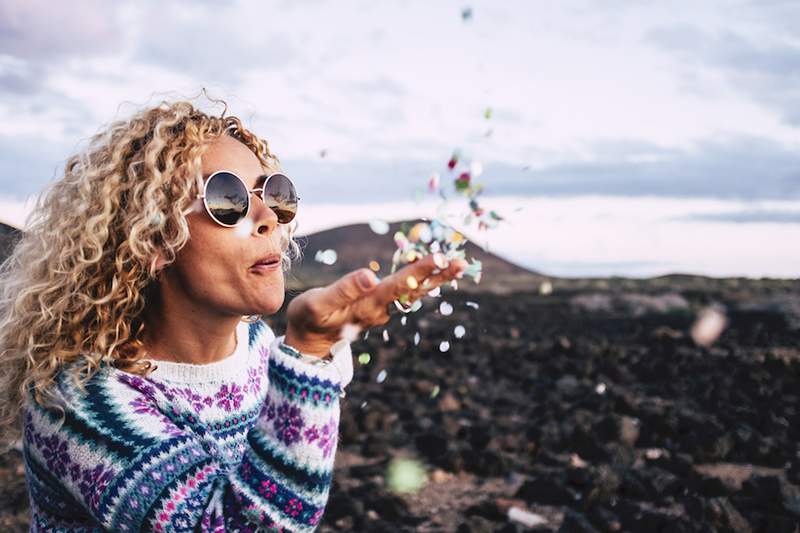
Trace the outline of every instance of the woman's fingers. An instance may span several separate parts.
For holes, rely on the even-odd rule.
[[[378,283],[376,276],[371,270],[364,268],[352,272],[344,276],[335,282],[321,289],[320,293],[314,302],[320,315],[344,308],[358,301],[373,289]]]
[[[455,278],[460,277],[467,265],[465,261],[459,259],[447,262],[441,254],[431,254],[420,260],[407,266],[382,280],[369,295],[365,296],[364,301],[373,311],[379,320],[374,325],[384,323],[388,319],[387,306],[395,300],[403,298],[409,302],[419,299],[435,288]]]

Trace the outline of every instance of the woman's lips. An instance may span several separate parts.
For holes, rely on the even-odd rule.
[[[254,265],[249,269],[255,272],[272,272],[280,269],[281,265],[280,261],[276,262],[270,263],[259,263]]]

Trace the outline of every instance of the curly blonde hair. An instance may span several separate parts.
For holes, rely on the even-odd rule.
[[[214,100],[225,106],[219,117],[206,114],[187,101],[166,102],[139,112],[127,120],[118,121],[91,137],[85,150],[67,160],[63,177],[52,183],[39,199],[26,224],[24,235],[0,269],[0,443],[7,445],[19,437],[21,407],[29,393],[38,404],[58,408],[55,377],[67,364],[73,379],[81,385],[106,364],[145,376],[150,370],[143,351],[144,311],[156,280],[159,254],[170,265],[190,237],[186,218],[202,186],[201,157],[209,145],[222,135],[230,135],[247,146],[259,159],[266,172],[280,168],[267,143],[245,128],[238,117],[226,116],[227,104]],[[292,225],[281,225],[284,271],[299,254]]]

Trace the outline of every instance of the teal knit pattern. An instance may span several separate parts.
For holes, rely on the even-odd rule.
[[[204,365],[157,362],[158,368],[145,378],[106,366],[92,377],[83,391],[61,372],[56,380],[65,415],[38,406],[30,397],[25,407],[23,448],[32,513],[31,531],[66,532],[131,531],[186,532],[314,531],[328,499],[338,432],[340,394],[349,378],[341,376],[334,365],[320,366],[308,364],[279,349],[281,341],[263,321],[237,326],[237,351],[220,362]]]

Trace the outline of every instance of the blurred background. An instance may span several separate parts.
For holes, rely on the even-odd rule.
[[[232,111],[264,137],[299,184],[304,201],[300,227],[307,233],[380,215],[391,219],[412,218],[430,210],[414,200],[432,172],[442,171],[454,150],[482,163],[487,204],[508,218],[508,226],[491,237],[492,249],[525,267],[560,276],[648,276],[679,272],[720,276],[797,277],[800,204],[798,85],[797,8],[793,2],[514,2],[194,2],[10,1],[0,1],[0,89],[3,120],[0,129],[0,218],[20,226],[28,209],[25,201],[48,185],[82,141],[104,124],[164,98],[197,96],[202,88],[229,102]]]
[[[62,174],[64,161],[104,124],[164,99],[197,98],[204,88],[267,141],[299,188],[305,260],[293,273],[291,295],[376,259],[385,266],[395,248],[390,235],[377,235],[365,224],[375,218],[396,223],[434,216],[438,201],[425,190],[434,172],[447,187],[455,176],[446,166],[454,153],[482,167],[483,205],[504,218],[493,230],[459,227],[472,240],[467,253],[484,261],[484,280],[426,300],[422,309],[355,343],[356,379],[343,403],[337,473],[322,531],[797,531],[800,520],[800,388],[800,285],[797,281],[800,258],[800,3],[785,1],[668,2],[510,1],[499,2],[233,1],[0,1],[0,219],[7,253],[37,194]],[[27,500],[19,452],[0,457],[0,527],[27,531]],[[338,252],[334,261],[315,261],[326,249]],[[269,320],[280,331],[281,314]]]

